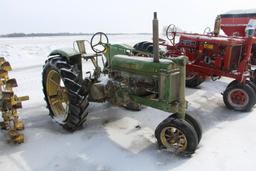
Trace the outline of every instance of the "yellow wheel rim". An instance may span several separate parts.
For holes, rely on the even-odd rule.
[[[160,134],[161,141],[162,143],[167,149],[168,150],[176,152],[182,152],[186,150],[187,146],[187,139],[184,133],[180,130],[174,127],[173,127],[169,126],[171,127],[166,127],[163,129],[162,130]]]
[[[53,70],[50,70],[47,76],[46,85],[46,89],[48,101],[52,111],[54,115],[54,119],[56,119],[56,121],[62,123],[67,119],[69,108],[69,100],[67,91],[61,78],[59,73],[57,71]]]

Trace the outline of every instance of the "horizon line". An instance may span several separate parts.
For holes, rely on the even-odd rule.
[[[0,35],[0,37],[4,38],[13,37],[36,37],[53,36],[71,36],[88,35],[92,35],[96,33],[75,33],[65,32],[45,33],[25,33],[19,32],[21,33],[15,32],[15,33],[11,33],[5,34]],[[143,33],[144,32],[140,33],[105,33],[108,35],[137,35],[135,34],[140,35],[144,35],[153,34],[151,33],[145,33],[147,32]]]

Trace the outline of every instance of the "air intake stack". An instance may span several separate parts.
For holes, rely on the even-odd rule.
[[[153,50],[154,58],[154,62],[158,63],[159,61],[159,29],[157,16],[157,12],[154,12],[153,25]]]

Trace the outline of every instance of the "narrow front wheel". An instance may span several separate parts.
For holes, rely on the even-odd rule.
[[[200,123],[191,115],[187,113],[185,115],[185,119],[195,130],[197,134],[198,138],[198,143],[199,143],[202,137],[202,128]],[[168,117],[177,118],[178,118],[178,113],[175,113],[171,115]]]
[[[186,86],[192,88],[199,86],[199,85],[205,81],[204,77],[198,74],[199,73],[194,73],[190,72],[192,73],[187,73],[186,76]]]
[[[178,154],[184,155],[188,155],[193,154],[197,147],[198,143],[198,137],[196,132],[194,128],[186,121],[182,119],[177,119],[170,117],[160,123],[157,127],[155,131],[155,135],[157,139],[159,147]]]

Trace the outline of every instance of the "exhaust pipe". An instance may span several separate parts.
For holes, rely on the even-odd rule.
[[[215,20],[214,29],[214,35],[217,36],[219,35],[221,26],[221,19],[220,15],[218,15]]]
[[[159,29],[157,16],[157,12],[154,12],[153,25],[153,49],[154,59],[153,61],[157,63],[159,62]]]

